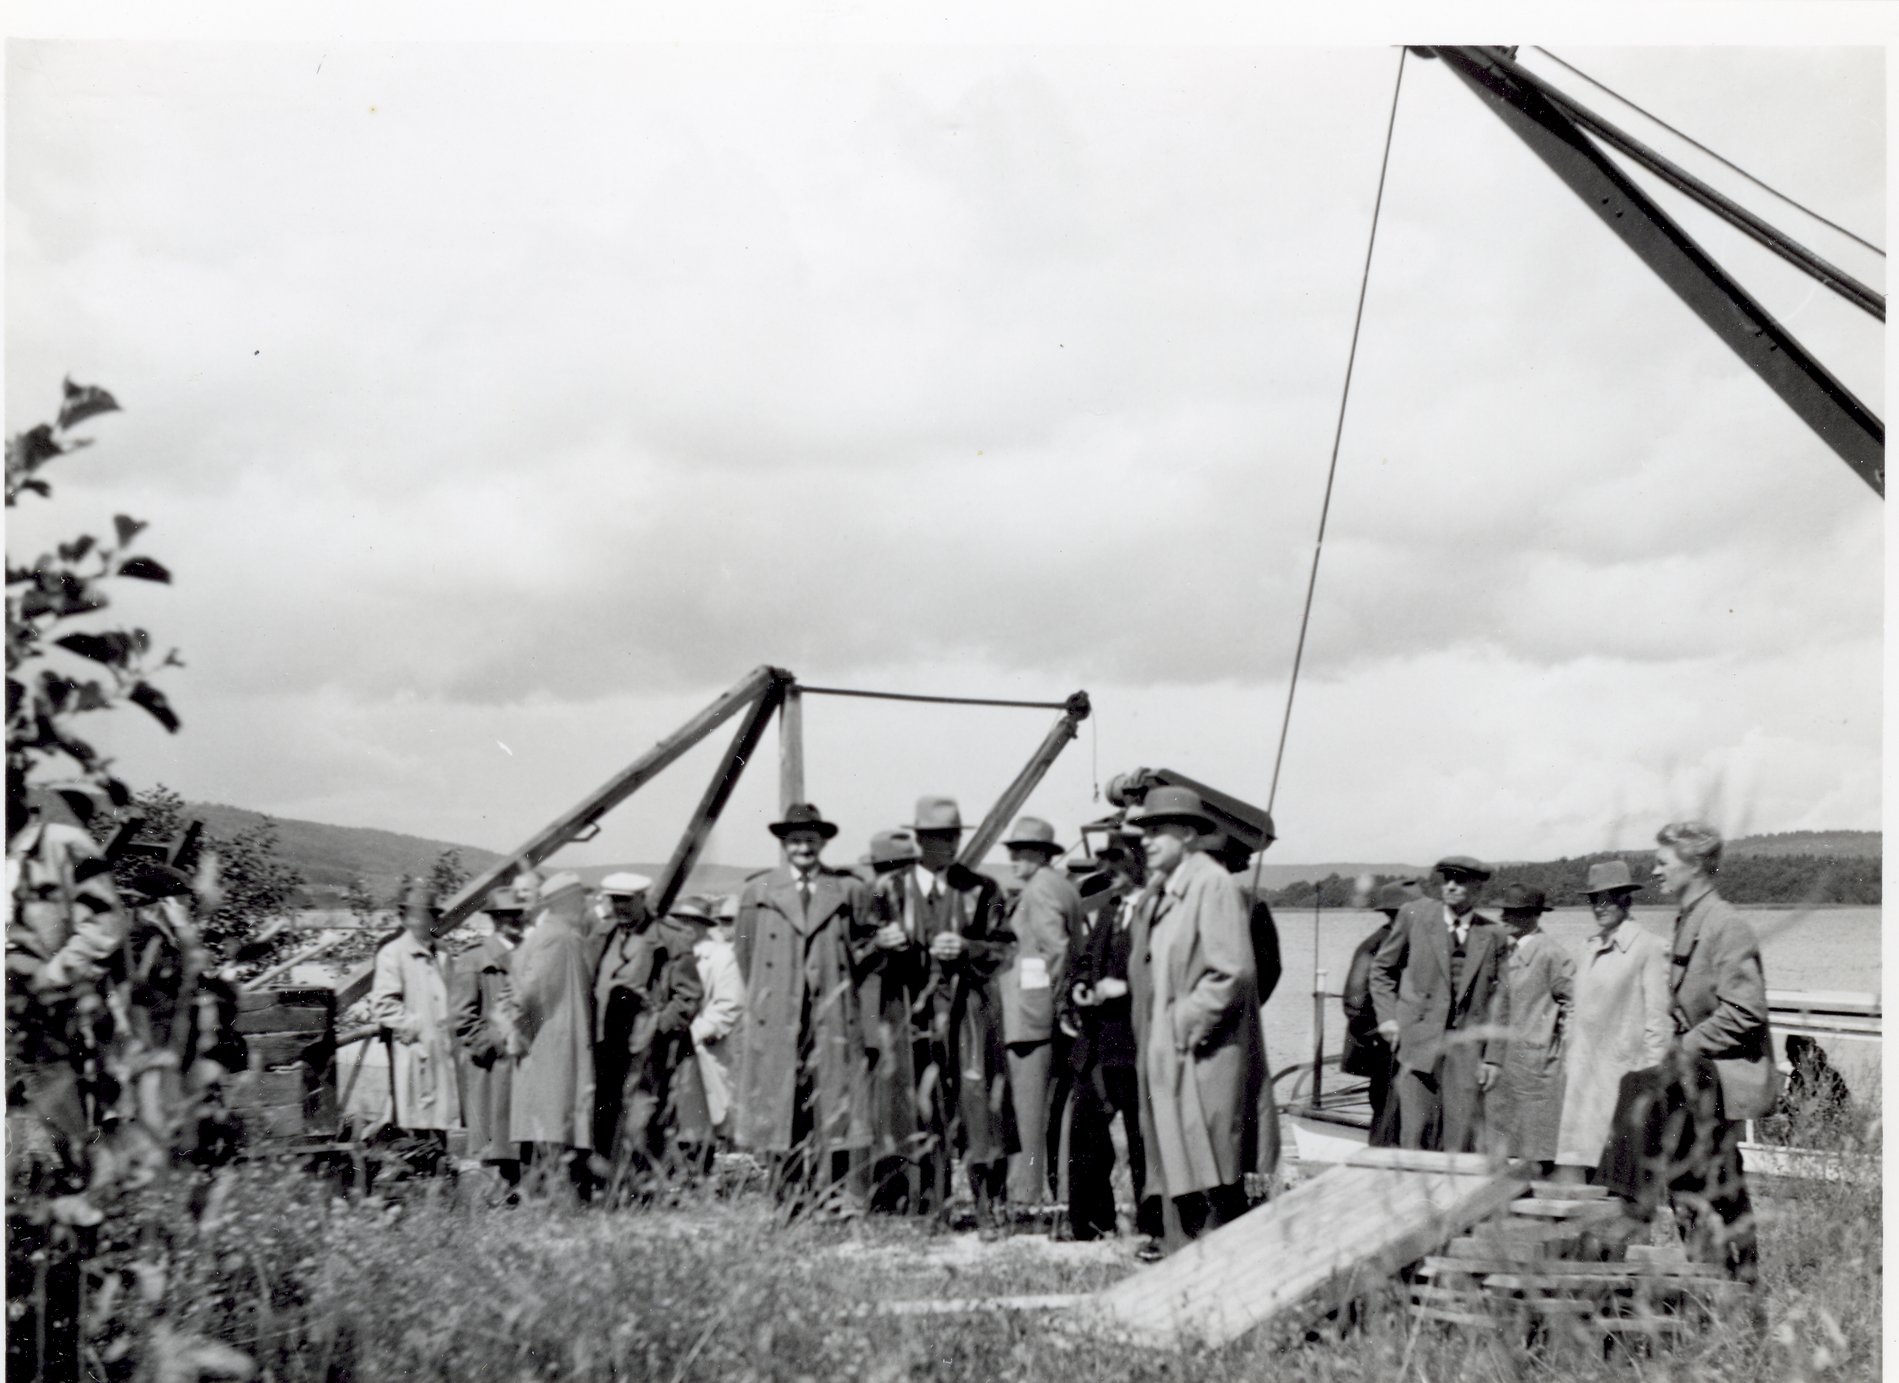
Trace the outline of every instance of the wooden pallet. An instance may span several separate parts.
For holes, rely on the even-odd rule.
[[[334,1136],[338,1121],[334,1056],[334,993],[325,987],[282,987],[240,993],[235,1028],[247,1042],[248,1068],[231,1083],[230,1104],[243,1120],[247,1147],[252,1151],[276,1152],[295,1142]]]
[[[1678,1245],[1661,1248],[1626,1243],[1636,1226],[1624,1218],[1619,1204],[1599,1189],[1540,1182],[1488,1220],[1474,1226],[1418,1265],[1410,1290],[1412,1315],[1419,1320],[1490,1333],[1582,1332],[1600,1337],[1663,1337],[1693,1331],[1710,1311],[1746,1300],[1748,1291],[1716,1266],[1689,1262]]]

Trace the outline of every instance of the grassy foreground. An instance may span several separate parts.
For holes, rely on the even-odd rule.
[[[1538,1355],[1411,1322],[1391,1288],[1374,1297],[1350,1332],[1263,1331],[1223,1349],[1140,1350],[1058,1330],[1047,1315],[872,1315],[872,1304],[891,1299],[1089,1292],[1138,1269],[1127,1243],[1056,1247],[1028,1238],[987,1246],[904,1222],[780,1224],[762,1194],[702,1200],[671,1210],[597,1212],[539,1204],[493,1207],[479,1178],[396,1205],[344,1198],[290,1168],[257,1164],[221,1173],[200,1219],[156,1196],[146,1210],[144,1261],[93,1288],[142,1294],[154,1309],[143,1339],[97,1340],[95,1359],[181,1351],[186,1341],[218,1342],[251,1357],[256,1377],[276,1380],[685,1379],[1203,1380],[1870,1379],[1880,1377],[1881,1190],[1829,1185],[1766,1204],[1761,1231],[1768,1331],[1729,1326],[1643,1356],[1605,1359],[1565,1341]],[[200,1360],[236,1362],[220,1349],[201,1348]]]

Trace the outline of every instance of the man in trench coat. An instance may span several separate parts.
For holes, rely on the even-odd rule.
[[[587,890],[577,875],[563,870],[543,880],[537,897],[539,915],[516,955],[510,1004],[510,1049],[517,1057],[510,1097],[510,1135],[542,1169],[551,1190],[566,1184],[584,1198],[590,1195],[592,1180],[587,1161],[594,1146],[595,1087],[593,988],[594,921]]]
[[[736,1105],[735,1143],[772,1161],[776,1189],[795,1209],[823,1206],[846,1216],[861,1209],[862,1187],[854,1165],[869,1146],[867,1041],[857,988],[874,930],[866,887],[856,876],[821,865],[820,852],[838,830],[812,803],[793,803],[769,829],[780,841],[785,863],[744,886],[735,926],[735,952],[747,991]]]
[[[465,1059],[464,1114],[468,1132],[467,1154],[494,1168],[509,1187],[517,1185],[520,1174],[520,1147],[511,1137],[511,1095],[514,1062],[507,1052],[506,1011],[511,998],[511,970],[525,924],[525,903],[515,888],[494,888],[484,909],[494,926],[490,935],[465,957],[454,1012],[454,1029]]]
[[[1450,856],[1435,866],[1441,882],[1442,901],[1424,898],[1406,905],[1372,963],[1371,988],[1381,1034],[1395,1045],[1398,1069],[1395,1080],[1402,1147],[1413,1149],[1477,1151],[1481,1131],[1481,1096],[1494,1080],[1504,1044],[1490,1026],[1500,974],[1502,936],[1494,921],[1475,912],[1476,893],[1492,871],[1469,856]]]
[[[1152,788],[1127,822],[1141,829],[1150,884],[1133,926],[1129,978],[1139,1071],[1142,1136],[1147,1161],[1145,1194],[1163,1194],[1164,1230],[1170,1248],[1230,1221],[1248,1208],[1244,1176],[1258,1167],[1259,1107],[1266,1066],[1247,910],[1237,881],[1198,845],[1218,828],[1196,792],[1181,786]]]
[[[1066,992],[1068,961],[1086,931],[1080,896],[1074,884],[1051,865],[1062,852],[1051,823],[1025,815],[1004,844],[1021,887],[1007,910],[1007,924],[1016,941],[1015,953],[998,976],[1011,1103],[1021,1148],[1009,1158],[1008,1196],[1018,1218],[1051,1203],[1057,1183],[1050,1149],[1060,1149],[1060,1109],[1054,1096],[1067,1090],[1068,1040],[1057,1033],[1056,998]],[[1057,1084],[1050,1081],[1056,1071],[1065,1077]]]
[[[392,1126],[413,1141],[413,1166],[427,1174],[440,1169],[447,1148],[446,1131],[461,1127],[459,1068],[451,1014],[452,961],[433,936],[432,927],[439,910],[433,888],[419,881],[409,886],[403,898],[402,933],[385,943],[376,953],[369,1002],[370,1015],[391,1041]]]
[[[1485,1123],[1494,1147],[1503,1154],[1537,1163],[1545,1176],[1554,1170],[1564,1109],[1564,1039],[1574,993],[1575,965],[1568,952],[1539,927],[1542,914],[1548,911],[1544,891],[1513,883],[1504,890],[1499,903],[1505,928],[1509,931],[1492,1018],[1505,1035],[1500,1069],[1484,1100]]]
[[[986,1236],[1001,1234],[1008,1154],[1019,1147],[1009,1101],[997,974],[1009,957],[1013,937],[1001,918],[996,881],[955,862],[963,829],[958,805],[951,797],[921,797],[911,829],[921,854],[915,866],[880,878],[872,898],[876,927],[863,994],[872,1026],[875,1204],[880,1208],[947,1214],[952,1154],[962,1155],[976,1205],[979,1230]]]

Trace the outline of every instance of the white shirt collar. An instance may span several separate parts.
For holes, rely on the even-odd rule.
[[[948,884],[938,875],[932,874],[920,864],[913,866],[917,887],[920,893],[927,897],[933,889],[940,891],[948,891]]]

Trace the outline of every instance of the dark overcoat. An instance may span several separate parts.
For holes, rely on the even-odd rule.
[[[746,884],[735,921],[735,950],[747,990],[734,1136],[738,1145],[756,1152],[790,1153],[803,1136],[797,1109],[800,1083],[808,1085],[811,1102],[811,1137],[832,1151],[854,1150],[870,1144],[867,1039],[857,990],[875,926],[865,885],[852,874],[826,868],[818,870],[807,906],[788,865]]]
[[[1758,942],[1751,926],[1731,904],[1710,889],[1684,908],[1675,928],[1670,974],[1674,1022],[1683,1053],[1711,1060],[1719,1080],[1722,1119],[1732,1120],[1764,1117],[1774,1110],[1782,1078],[1774,1060],[1763,971]]]
[[[1423,897],[1407,902],[1373,960],[1369,986],[1379,1022],[1397,1021],[1399,1028],[1395,1055],[1401,1068],[1427,1073],[1434,1071],[1445,1047],[1445,1033],[1455,1022],[1476,1039],[1481,1031],[1483,1062],[1500,1063],[1504,1045],[1503,1035],[1489,1026],[1501,974],[1503,931],[1492,919],[1471,912],[1461,986],[1451,985],[1451,938],[1443,902]]]
[[[491,935],[464,957],[458,975],[453,1014],[454,1031],[464,1056],[464,1112],[468,1155],[484,1162],[517,1161],[520,1156],[519,1145],[512,1140],[510,1107],[514,1062],[508,1053],[505,1014],[511,995],[511,966],[518,949]]]
[[[1019,1148],[1008,1092],[998,972],[1010,958],[1015,938],[1002,919],[1000,891],[993,878],[953,864],[943,874],[944,886],[934,907],[918,887],[916,869],[897,870],[879,881],[873,897],[873,930],[893,921],[905,930],[905,944],[897,950],[873,950],[864,986],[875,1072],[873,1107],[874,1146],[880,1154],[915,1158],[930,1133],[939,1133],[973,1165],[994,1164]],[[962,936],[966,950],[960,959],[944,963],[930,955],[931,941],[946,931]]]

